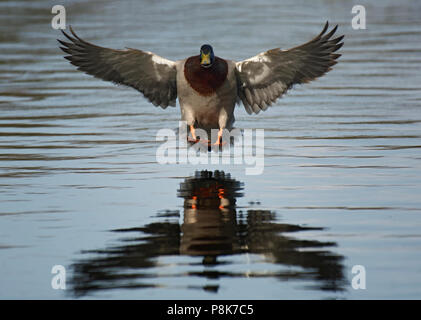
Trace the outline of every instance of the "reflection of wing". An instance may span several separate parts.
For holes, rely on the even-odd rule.
[[[325,34],[328,28],[328,21],[322,32],[312,40],[300,46],[287,50],[282,50],[278,48],[261,53],[249,59],[236,63],[236,73],[238,85],[238,96],[242,101],[246,111],[250,114],[253,112],[258,113],[262,110],[266,110],[268,106],[281,96],[293,85],[308,82],[316,78],[321,76],[330,70],[333,65],[337,63],[336,59],[341,56],[338,54],[333,54],[344,44],[339,42],[345,37],[343,36],[334,39],[330,39],[338,27],[333,28],[329,33]]]
[[[135,49],[117,50],[97,46],[85,41],[78,37],[70,26],[70,30],[74,38],[64,32],[63,33],[72,43],[57,40],[65,47],[60,47],[62,50],[71,55],[64,57],[67,59],[80,70],[101,79],[132,87],[141,92],[150,101],[155,105],[165,108],[169,105],[175,106],[175,101],[177,97],[176,82],[176,71],[175,62],[160,57],[152,53]]]

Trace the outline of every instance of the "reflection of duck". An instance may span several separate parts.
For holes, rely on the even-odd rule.
[[[205,256],[204,261],[211,261],[214,256],[225,254],[231,254],[239,251],[238,247],[239,243],[235,228],[236,224],[236,216],[235,209],[236,197],[243,196],[240,192],[241,188],[241,184],[237,181],[232,179],[223,172],[215,171],[215,173],[207,171],[197,172],[195,177],[186,179],[180,186],[179,196],[184,198],[184,222],[181,228],[182,233],[180,253],[190,255],[201,255]]]
[[[296,279],[313,281],[314,285],[321,290],[339,291],[343,289],[344,282],[343,267],[341,263],[342,257],[327,250],[336,243],[297,239],[291,235],[295,232],[323,229],[277,223],[274,211],[258,210],[236,211],[236,198],[242,197],[242,184],[223,172],[202,171],[181,183],[178,192],[179,196],[184,199],[184,214],[183,223],[179,226],[179,211],[168,211],[158,214],[155,222],[139,227],[113,230],[118,233],[133,234],[119,245],[88,252],[97,256],[77,261],[74,265],[73,292],[77,295],[83,295],[91,291],[116,288],[133,288],[162,287],[161,276],[166,278],[166,286],[171,285],[171,277],[201,277],[207,279],[218,279],[224,277],[269,277],[283,280]],[[237,266],[229,267],[230,255],[255,254],[277,267],[273,272],[259,272],[259,264],[246,266],[250,270],[245,273]],[[162,261],[167,256],[181,256],[202,256],[203,270],[197,270],[197,263],[186,265],[192,269],[186,272],[185,262],[181,263],[175,273],[168,274]],[[205,290],[217,291],[219,286],[209,286],[205,284],[201,288]],[[218,261],[219,256],[226,256],[223,262]]]

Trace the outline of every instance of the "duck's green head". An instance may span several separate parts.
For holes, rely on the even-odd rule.
[[[206,68],[211,67],[214,62],[215,59],[213,49],[209,44],[205,44],[204,46],[203,44],[200,50],[200,62],[201,66]]]

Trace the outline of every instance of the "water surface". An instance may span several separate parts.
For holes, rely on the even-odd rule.
[[[421,75],[421,5],[415,2],[373,1],[367,2],[367,30],[351,29],[352,5],[349,1],[262,1],[202,1],[198,4],[187,0],[165,3],[126,0],[115,3],[104,1],[65,1],[68,22],[82,37],[99,45],[116,48],[132,47],[151,51],[173,60],[195,55],[203,43],[212,43],[217,56],[241,60],[273,47],[288,48],[303,43],[321,31],[326,20],[339,25],[339,33],[346,36],[339,63],[324,77],[310,84],[298,86],[264,113],[249,117],[241,106],[236,109],[236,126],[241,129],[261,128],[265,130],[265,168],[262,176],[245,175],[245,165],[158,165],[155,154],[160,143],[155,140],[158,129],[178,127],[179,107],[163,110],[150,104],[136,91],[104,82],[80,73],[64,59],[56,41],[62,35],[51,27],[51,7],[56,3],[48,1],[9,1],[0,3],[0,298],[241,299],[340,299],[399,298],[419,299],[421,295],[421,151]],[[51,267],[62,264],[67,270],[67,290],[54,290],[51,286]],[[363,265],[366,269],[367,290],[354,290],[351,285],[353,265]]]

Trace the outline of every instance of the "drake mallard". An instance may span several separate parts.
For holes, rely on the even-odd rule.
[[[330,70],[340,56],[336,51],[342,47],[343,36],[332,39],[338,25],[326,34],[329,25],[327,21],[320,34],[308,42],[288,50],[272,49],[240,62],[225,59],[215,56],[213,49],[208,43],[200,47],[200,54],[183,60],[172,61],[159,56],[151,52],[128,48],[124,50],[118,50],[97,46],[82,39],[70,28],[72,36],[63,31],[63,34],[72,42],[58,41],[63,45],[62,50],[69,55],[64,57],[80,70],[101,79],[132,87],[140,92],[152,103],[165,109],[169,106],[175,106],[178,97],[182,118],[189,126],[192,139],[196,140],[195,128],[212,129],[219,129],[218,138],[215,144],[220,144],[223,129],[231,129],[234,122],[234,110],[236,103],[242,103],[249,115],[265,110],[295,84],[305,83],[320,77]]]

